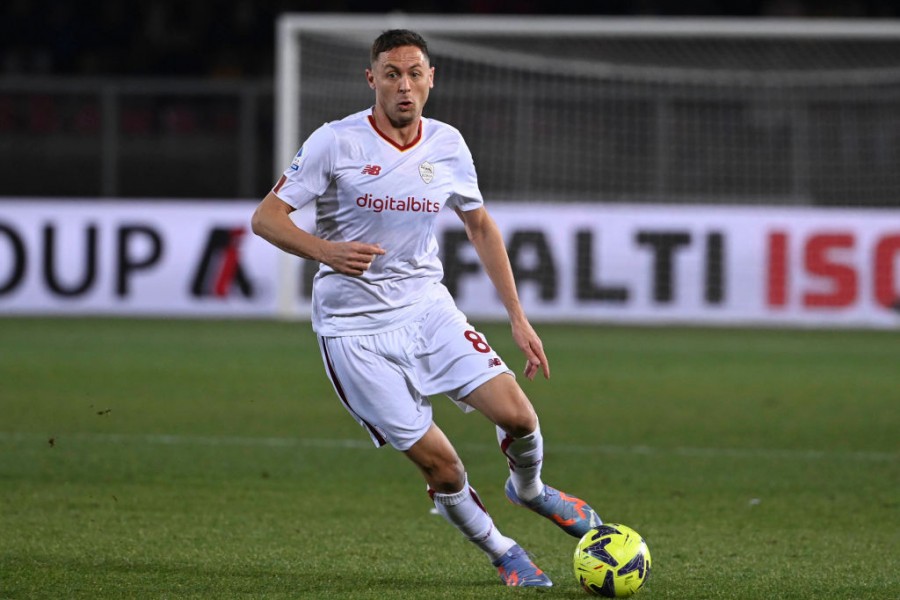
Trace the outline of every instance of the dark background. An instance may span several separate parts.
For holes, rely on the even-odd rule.
[[[275,23],[280,13],[361,13],[590,15],[668,17],[892,18],[900,13],[895,1],[709,0],[612,0],[591,2],[584,0],[425,0],[418,2],[386,2],[379,0],[231,1],[149,0],[133,3],[117,0],[1,0],[0,5],[0,197],[253,199],[264,196],[286,158],[274,156],[274,84]],[[825,131],[827,140],[806,142],[810,153],[835,152],[815,163],[823,175],[807,174],[826,194],[810,188],[798,201],[848,205],[896,205],[896,156],[900,148],[900,127],[895,127],[896,103],[889,101],[879,112],[863,107]],[[759,196],[758,202],[784,203],[784,191],[758,190],[755,182],[777,182],[787,163],[750,144],[744,155],[730,156],[728,165],[746,167],[747,177],[735,179],[727,190],[713,180],[725,177],[702,160],[696,167],[676,165],[679,177],[697,171],[699,180],[683,189],[665,188],[675,202],[685,194],[697,202],[700,194],[743,201],[748,192]],[[651,168],[640,155],[630,178],[622,158],[570,189],[572,194],[616,200],[617,178],[625,180],[622,189],[637,190]],[[483,169],[481,180],[486,195],[522,199],[522,192],[505,184],[504,172],[515,182],[518,164]],[[612,157],[622,157],[614,123],[607,126],[602,137]],[[482,161],[509,153],[484,146],[474,135],[469,142]],[[894,61],[895,46],[888,51],[870,51],[859,56]],[[760,157],[774,163],[761,169],[772,176],[759,177],[754,168]],[[756,117],[751,108],[736,116],[736,124]],[[582,156],[571,160],[557,153],[567,165],[589,164]],[[830,61],[857,56],[843,51],[824,59]],[[613,191],[592,187],[596,178],[613,187]],[[868,136],[861,147],[856,141],[859,127]],[[700,48],[700,56],[719,57],[718,53]],[[735,132],[730,132],[712,142],[726,143]],[[628,145],[638,138],[625,135]],[[541,196],[540,186],[530,191]]]
[[[0,3],[0,75],[68,75],[183,76],[221,78],[271,77],[275,16],[283,12],[383,13],[393,11],[412,13],[499,14],[580,14],[634,16],[887,17],[900,17],[898,3],[891,0],[761,0],[688,0],[676,1],[632,0],[556,0],[550,3],[533,0],[428,0],[400,2],[361,0],[257,1],[252,0],[192,2],[181,0],[147,0],[140,2],[89,0],[5,0]]]

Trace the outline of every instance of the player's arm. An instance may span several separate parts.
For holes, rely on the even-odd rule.
[[[540,367],[545,378],[550,378],[549,363],[545,355],[541,340],[529,322],[520,303],[508,255],[498,226],[483,206],[469,211],[456,210],[465,225],[467,235],[476,250],[485,270],[497,291],[509,316],[514,340],[526,356],[525,376],[531,381]]]
[[[384,254],[384,250],[378,245],[359,242],[334,242],[325,240],[307,232],[296,225],[290,216],[294,208],[279,198],[274,192],[270,192],[257,207],[251,219],[251,225],[253,232],[285,252],[304,258],[319,261],[344,274],[358,276],[368,269],[375,255]]]

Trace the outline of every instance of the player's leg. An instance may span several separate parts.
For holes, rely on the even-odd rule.
[[[428,486],[429,493],[439,514],[460,531],[464,536],[487,554],[506,585],[534,587],[546,587],[552,585],[551,581],[530,559],[516,542],[500,533],[474,489],[469,485],[463,465],[453,447],[440,428],[433,424],[426,433],[404,453],[419,468]]]
[[[510,470],[510,477],[519,497],[530,500],[537,497],[543,491],[544,485],[541,479],[543,456],[543,441],[537,416],[532,405],[512,376],[498,376],[482,384],[463,400],[485,416],[495,425],[501,450],[506,457]]]
[[[510,477],[506,485],[507,496],[513,503],[524,505],[553,521],[573,536],[580,536],[601,521],[596,513],[580,499],[564,494],[542,482],[543,440],[533,406],[516,382],[514,375],[483,336],[470,325],[448,295],[445,301],[436,300],[422,325],[422,334],[416,338],[415,356],[428,359],[415,361],[417,378],[420,382],[422,394],[445,393],[465,410],[478,410],[496,425],[500,434],[501,449],[505,452],[510,468]]]
[[[445,494],[454,494],[464,489],[466,477],[464,466],[454,448],[443,432],[436,424],[432,423],[423,436],[405,451],[406,456],[419,468],[428,486],[430,493]]]
[[[524,506],[549,519],[569,534],[579,538],[602,522],[599,516],[586,502],[543,483],[541,476],[543,464],[543,439],[536,414],[529,400],[513,378],[508,376],[498,376],[480,385],[462,400],[484,415],[495,424],[501,450],[507,458],[510,474],[505,486],[506,495],[513,503]]]
[[[319,338],[324,365],[337,394],[348,411],[368,432],[377,446],[388,444],[405,453],[418,467],[424,476],[437,509],[441,515],[489,555],[506,584],[524,586],[551,586],[550,580],[537,569],[515,542],[501,535],[466,479],[464,468],[455,450],[442,432],[432,421],[432,409],[427,397],[416,390],[414,374],[405,372],[401,365],[409,362],[406,353],[414,325],[394,331],[368,336],[351,336],[335,338]]]

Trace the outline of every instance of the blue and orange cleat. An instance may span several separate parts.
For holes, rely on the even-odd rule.
[[[529,587],[551,587],[553,583],[546,574],[535,565],[522,547],[516,544],[502,556],[491,563],[496,567],[503,582],[506,586]]]
[[[508,499],[513,503],[528,508],[536,513],[549,519],[569,534],[579,539],[591,529],[602,524],[600,517],[586,502],[578,498],[566,494],[546,484],[541,495],[530,501],[521,500],[517,495],[512,480],[508,479],[505,486],[505,492]]]

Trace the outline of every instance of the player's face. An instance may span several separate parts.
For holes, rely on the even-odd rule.
[[[414,46],[401,46],[380,54],[377,60],[366,73],[370,87],[375,91],[376,105],[396,128],[401,128],[418,123],[433,83],[434,70],[420,49]]]

